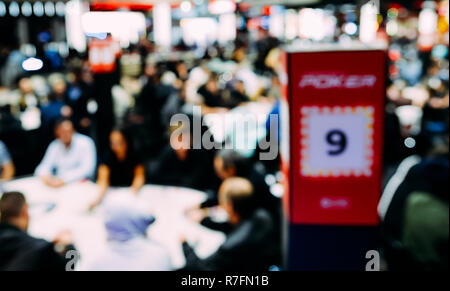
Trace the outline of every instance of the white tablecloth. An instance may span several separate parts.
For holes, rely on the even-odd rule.
[[[20,191],[25,195],[30,207],[30,219],[29,233],[34,236],[44,238],[51,241],[58,232],[66,229],[72,231],[75,246],[79,250],[82,258],[77,268],[81,269],[106,245],[106,234],[103,223],[101,205],[92,212],[87,210],[90,203],[95,199],[98,194],[97,186],[93,183],[88,181],[70,184],[59,189],[53,189],[46,186],[36,177],[30,177],[11,181],[3,185],[4,191]],[[126,188],[110,189],[106,196],[121,195],[126,199],[137,199],[140,206],[146,209],[156,217],[156,221],[148,228],[148,238],[158,242],[167,248],[171,256],[172,263],[175,268],[183,267],[185,261],[180,242],[180,237],[184,236],[195,248],[198,255],[204,257],[210,255],[218,248],[225,238],[223,233],[213,231],[191,221],[185,217],[184,210],[203,201],[205,197],[205,193],[190,189],[151,185],[145,185],[136,197]],[[55,207],[50,211],[45,211],[45,206],[53,203]]]

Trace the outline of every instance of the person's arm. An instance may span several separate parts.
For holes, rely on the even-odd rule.
[[[57,146],[53,141],[48,147],[43,159],[36,169],[35,171],[35,175],[41,178],[44,183],[49,186],[53,187],[62,186],[63,181],[56,180],[52,173],[52,169],[55,165],[58,157],[57,150]]]
[[[96,162],[96,152],[94,143],[91,141],[85,146],[81,147],[77,150],[77,154],[79,157],[80,162],[79,166],[71,171],[67,172],[64,176],[60,177],[62,181],[66,184],[71,182],[78,181],[88,178],[92,176],[95,170]]]
[[[143,165],[141,164],[140,164],[136,166],[134,170],[134,176],[133,181],[131,187],[132,191],[136,194],[138,193],[141,188],[145,183],[145,169]]]
[[[11,158],[11,156],[6,146],[3,142],[0,141],[0,156],[1,176],[1,180],[5,181],[9,180],[13,178],[15,173],[15,168]]]
[[[2,165],[2,171],[1,180],[5,181],[9,180],[13,178],[15,173],[15,169],[14,164],[10,161]]]
[[[223,232],[226,234],[230,233],[233,229],[234,228],[233,225],[228,222],[216,222],[211,219],[212,218],[208,216],[208,217],[203,218],[200,222],[201,225],[208,228],[212,230]]]
[[[90,208],[91,210],[101,203],[105,195],[110,183],[109,178],[110,180],[110,170],[107,165],[103,164],[99,166],[97,184],[99,188],[99,193],[97,198],[92,204],[91,202]]]

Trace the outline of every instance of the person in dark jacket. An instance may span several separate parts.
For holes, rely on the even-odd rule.
[[[378,210],[381,220],[381,236],[383,244],[382,250],[389,270],[444,271],[449,269],[448,258],[449,225],[448,221],[449,215],[449,186],[448,182],[449,168],[449,137],[447,128],[442,136],[435,135],[430,152],[423,157],[416,155],[411,156],[402,161],[395,173],[386,185],[379,203]]]
[[[214,160],[214,168],[216,175],[219,179],[219,183],[230,177],[242,177],[247,179],[252,183],[254,190],[254,199],[257,205],[268,210],[271,214],[278,215],[280,206],[280,199],[271,194],[269,187],[265,181],[264,174],[256,168],[254,164],[249,159],[244,157],[234,150],[228,149],[222,149],[216,153]],[[203,208],[215,206],[218,202],[217,188],[212,187],[208,193],[209,198],[198,207]]]
[[[27,230],[29,221],[28,207],[24,195],[18,192],[5,192],[0,199],[0,271],[27,271],[36,270],[59,271],[66,271],[66,266],[69,261],[65,259],[65,253],[69,250],[75,250],[71,242],[71,237],[70,233],[66,231],[62,233],[52,242],[48,242],[42,239],[35,238],[27,234]],[[60,248],[60,253],[55,250]]]
[[[152,163],[150,167],[149,182],[155,184],[185,187],[201,190],[209,189],[214,176],[211,170],[213,166],[214,151],[202,149],[193,149],[193,138],[192,129],[186,123],[180,126],[172,126],[169,128],[170,144],[166,145],[156,159]],[[207,130],[202,128],[202,131]]]
[[[186,241],[182,239],[183,252],[186,258],[186,264],[184,269],[189,271],[200,270],[208,270],[215,271],[219,270],[234,271],[262,271],[267,270],[272,264],[277,263],[277,245],[273,240],[272,233],[275,227],[270,214],[262,208],[256,207],[252,198],[253,194],[253,186],[249,181],[243,178],[234,177],[224,181],[220,188],[220,204],[228,215],[228,223],[217,224],[216,226],[227,233],[226,239],[216,252],[204,259],[200,259],[192,248]]]

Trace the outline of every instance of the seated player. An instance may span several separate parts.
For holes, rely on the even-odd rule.
[[[44,183],[49,186],[55,188],[60,187],[72,182],[79,181],[93,177],[95,171],[96,161],[96,152],[95,145],[91,138],[75,132],[72,122],[68,119],[61,119],[56,122],[55,129],[55,134],[57,138],[49,145],[43,159],[35,171],[35,175],[41,178]]]
[[[66,231],[59,233],[52,243],[44,240],[32,237],[27,233],[28,226],[30,220],[27,203],[23,194],[18,192],[5,192],[0,199],[0,271],[38,271],[65,271],[68,260],[65,259],[66,252],[70,250],[75,250],[71,242],[72,240],[70,232]],[[61,251],[56,253],[57,246]]]
[[[194,250],[186,241],[182,241],[183,249],[186,259],[186,263],[185,270],[196,270],[261,271],[267,270],[272,264],[277,263],[277,244],[273,240],[274,224],[270,214],[262,208],[255,207],[253,197],[253,186],[249,181],[243,178],[233,177],[224,181],[219,190],[219,200],[220,206],[228,213],[228,228],[221,224],[221,229],[226,231],[226,240],[215,253],[204,259],[200,259],[196,254]]]
[[[145,183],[145,169],[138,155],[134,152],[130,137],[124,129],[114,129],[110,135],[110,150],[105,155],[98,169],[98,178],[97,183],[99,187],[99,194],[97,199],[91,203],[90,208],[91,209],[95,208],[103,199],[109,187],[130,187],[133,193],[138,194],[139,191]]]

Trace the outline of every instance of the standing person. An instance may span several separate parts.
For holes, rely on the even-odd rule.
[[[5,181],[9,180],[13,178],[15,173],[15,168],[12,160],[8,150],[5,144],[1,141],[0,142],[0,181]]]
[[[70,107],[65,104],[66,95],[66,84],[64,79],[60,78],[54,80],[52,84],[52,91],[48,97],[48,103],[41,106],[40,110],[41,112],[41,123],[42,141],[45,148],[52,141],[53,137],[53,129],[56,121],[63,117],[68,118],[72,113]]]
[[[27,233],[30,217],[29,219],[28,207],[24,195],[18,192],[5,192],[0,199],[0,271],[26,271],[37,270],[41,271],[45,270],[52,271],[64,271],[68,262],[65,258],[65,253],[69,250],[75,250],[70,233],[66,231],[60,233],[51,243],[41,239],[34,238]],[[55,251],[56,245],[64,251],[58,252]]]
[[[201,103],[202,108],[202,112],[206,114],[211,113],[220,113],[227,112],[226,103],[223,97],[223,91],[220,90],[218,82],[218,76],[212,72],[211,75],[206,83],[198,89],[197,94],[201,96],[203,100],[202,105]]]
[[[137,194],[145,183],[145,169],[138,155],[133,150],[131,139],[124,129],[114,129],[110,135],[110,148],[106,153],[98,169],[98,178],[97,183],[99,187],[99,196],[90,206],[91,210],[101,203],[109,187],[130,187],[133,193]]]
[[[168,271],[172,269],[170,257],[168,251],[162,246],[147,237],[146,238],[147,229],[154,221],[153,216],[145,213],[128,201],[106,198],[105,205],[104,222],[108,238],[107,247],[99,253],[92,263],[87,265],[86,269],[92,271]]]
[[[74,77],[74,81],[68,87],[66,103],[72,110],[72,117],[76,130],[81,133],[86,135],[90,135],[90,133],[92,122],[92,116],[88,109],[88,102],[92,95],[92,87],[93,79],[90,70],[86,65],[82,65],[82,66],[73,70]]]
[[[92,178],[95,170],[96,162],[96,152],[94,142],[88,137],[75,132],[72,122],[68,119],[60,119],[55,126],[55,134],[57,138],[49,145],[43,159],[35,171],[35,175],[41,178],[46,185],[57,188],[71,182],[79,181],[85,179]]]
[[[114,73],[105,73],[103,74],[95,74],[94,77],[93,92],[93,96],[96,96],[96,100],[98,107],[95,118],[96,118],[97,140],[98,150],[99,154],[105,152],[108,148],[108,138],[109,134],[114,127],[115,121],[113,101],[112,93],[111,91],[113,86],[117,83]]]

